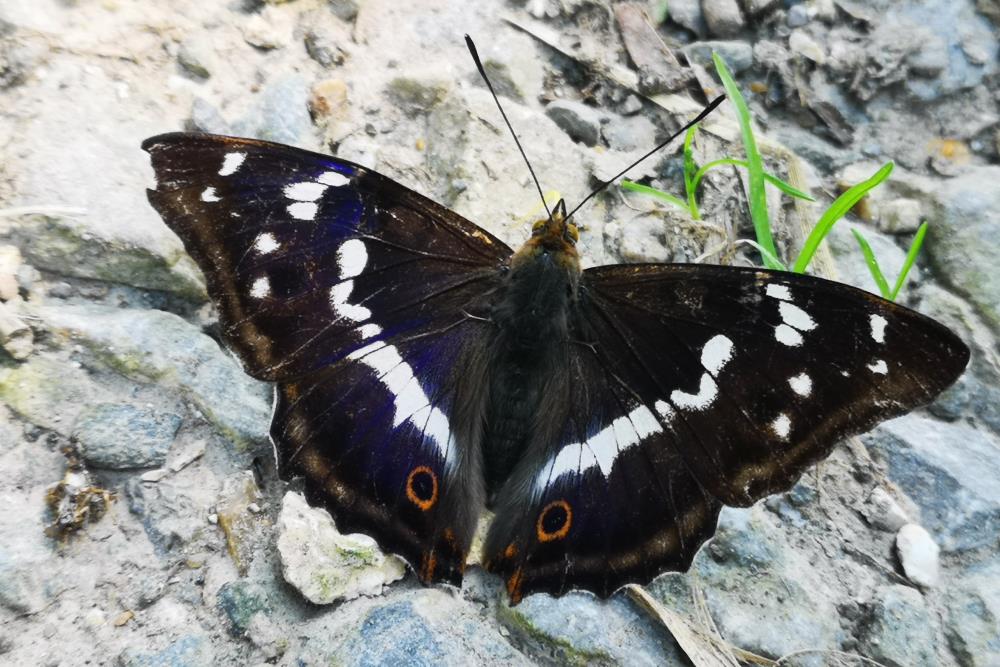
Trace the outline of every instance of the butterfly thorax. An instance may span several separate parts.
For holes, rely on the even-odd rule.
[[[512,258],[503,289],[494,305],[491,319],[496,326],[492,352],[484,445],[484,459],[488,493],[491,499],[509,475],[516,463],[522,459],[530,437],[538,432],[537,422],[545,416],[539,413],[547,402],[547,385],[563,365],[569,333],[570,311],[576,299],[580,270],[579,258],[576,248],[576,228],[557,215],[535,223],[533,235]]]

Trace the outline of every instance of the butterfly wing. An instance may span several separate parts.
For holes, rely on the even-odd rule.
[[[569,372],[564,384],[565,395],[580,417],[553,443],[534,443],[537,452],[503,490],[484,555],[490,568],[505,575],[513,600],[533,590],[560,594],[572,587],[585,587],[604,597],[628,582],[647,582],[662,570],[686,570],[701,543],[713,534],[720,505],[747,506],[766,495],[790,488],[808,466],[827,456],[837,441],[930,401],[959,376],[970,358],[968,348],[945,327],[911,310],[842,284],[797,274],[705,265],[619,265],[589,269],[582,277],[574,343],[567,346]]]
[[[344,160],[267,142],[199,134],[175,133],[151,138],[142,145],[151,155],[158,186],[148,193],[151,203],[180,238],[205,274],[209,291],[218,306],[223,337],[253,377],[278,383],[271,431],[283,476],[303,474],[310,502],[328,508],[342,531],[363,531],[376,537],[384,549],[403,555],[426,581],[458,581],[482,497],[473,406],[454,397],[476,382],[476,349],[486,324],[479,318],[512,250],[463,218],[383,176]]]

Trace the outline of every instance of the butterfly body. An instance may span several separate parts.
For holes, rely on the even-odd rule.
[[[475,224],[386,177],[342,159],[251,139],[174,132],[145,141],[158,181],[148,198],[200,266],[219,312],[222,335],[252,376],[277,384],[271,434],[282,476],[304,476],[307,500],[330,511],[341,531],[370,533],[384,550],[404,556],[423,581],[460,584],[480,513],[487,506],[496,514],[483,547],[484,566],[503,577],[512,603],[531,591],[561,593],[580,587],[605,597],[627,582],[647,582],[662,571],[687,569],[702,543],[712,535],[722,505],[744,506],[792,486],[807,467],[826,456],[839,440],[930,401],[959,376],[968,361],[969,349],[945,327],[913,311],[847,286],[803,275],[748,268],[655,264],[580,267],[576,230],[561,210],[534,225],[531,238],[516,252]]]

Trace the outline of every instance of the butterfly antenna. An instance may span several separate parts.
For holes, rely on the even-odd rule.
[[[727,97],[723,94],[713,100],[693,119],[661,143],[641,157],[626,167],[610,179],[604,182],[595,189],[574,208],[565,219],[567,221],[588,201],[631,169],[664,147],[676,138],[685,132],[692,126],[698,123],[702,120],[718,106]]]
[[[466,33],[465,40],[468,48],[480,74],[487,86],[526,164],[533,179],[548,217],[551,219],[552,214],[547,204],[541,187],[538,179],[533,170],[525,152],[508,118],[501,105],[478,54],[477,50],[470,36]]]

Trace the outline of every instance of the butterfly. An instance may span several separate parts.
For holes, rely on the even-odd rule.
[[[684,264],[607,265],[581,270],[577,228],[561,205],[533,225],[530,237],[517,252],[484,229],[385,176],[346,160],[260,140],[172,132],[145,140],[158,183],[147,198],[203,270],[225,339],[252,377],[275,383],[275,404],[270,433],[283,477],[304,476],[307,500],[329,511],[341,531],[371,534],[385,551],[402,555],[424,583],[461,583],[479,517],[486,507],[495,514],[483,546],[483,566],[503,577],[512,605],[528,593],[586,589],[604,598],[627,583],[645,583],[664,571],[684,571],[713,532],[723,505],[743,507],[791,487],[808,467],[827,456],[839,440],[927,403],[957,379],[969,360],[969,350],[957,336],[931,318],[852,287],[811,276],[753,268]]]

